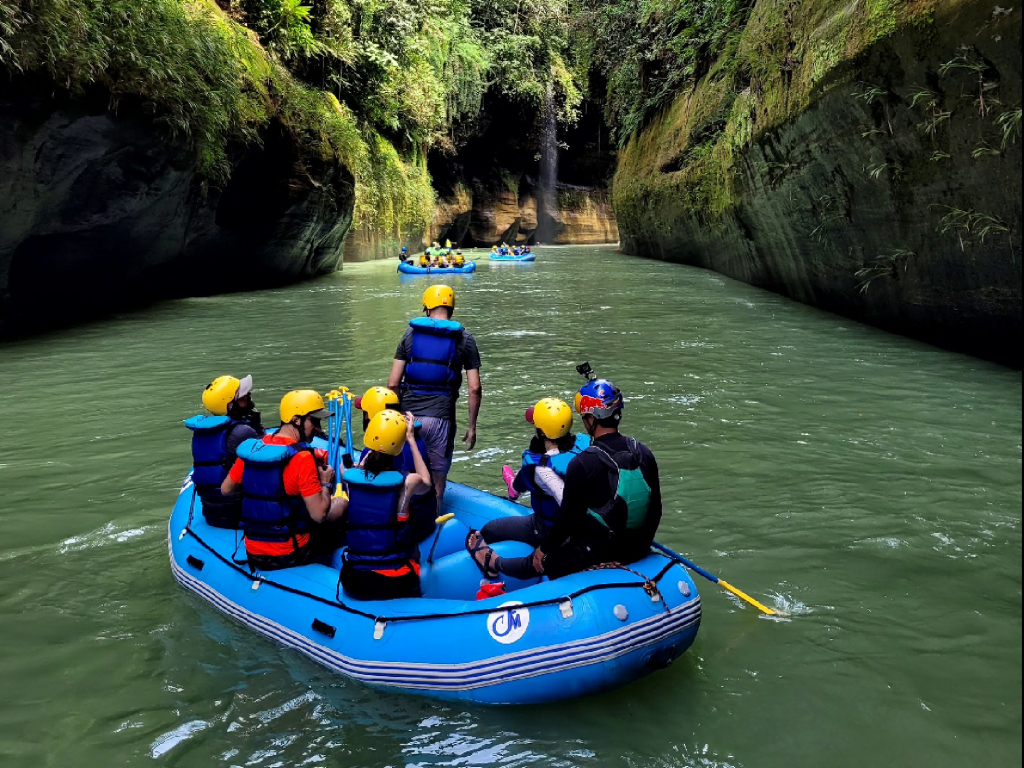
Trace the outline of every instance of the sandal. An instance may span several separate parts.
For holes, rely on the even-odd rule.
[[[491,566],[492,560],[496,560],[497,556],[493,549],[487,545],[479,531],[471,528],[465,539],[465,547],[472,560],[480,570],[484,578],[491,581],[497,580],[501,573]],[[469,542],[470,538],[473,534],[477,534],[477,541],[475,546],[471,548]],[[477,559],[476,554],[483,551],[484,555],[484,560],[482,563]]]
[[[516,476],[514,470],[508,465],[504,465],[502,472],[502,477],[508,488],[508,498],[513,501],[515,501],[522,495],[512,487]]]

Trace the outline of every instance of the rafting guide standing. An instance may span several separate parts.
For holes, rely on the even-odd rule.
[[[420,436],[426,444],[433,483],[440,503],[443,499],[447,475],[451,467],[456,427],[456,405],[462,382],[462,371],[465,370],[468,387],[469,426],[462,440],[470,450],[475,446],[477,421],[482,395],[479,371],[480,355],[474,337],[459,323],[451,319],[455,308],[454,290],[446,285],[432,285],[423,294],[424,317],[414,318],[399,343],[387,387],[398,392],[404,409],[414,412],[422,426]]]

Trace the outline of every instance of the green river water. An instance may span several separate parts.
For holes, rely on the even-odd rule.
[[[233,623],[172,581],[166,554],[166,519],[189,464],[189,435],[180,420],[198,411],[202,386],[221,373],[254,374],[256,401],[271,422],[279,397],[290,388],[366,387],[385,382],[404,323],[416,313],[426,278],[398,278],[394,262],[355,265],[316,282],[263,292],[181,300],[0,347],[0,532],[0,766],[20,766],[728,766],[1019,766],[1021,758],[1021,373],[883,333],[697,269],[625,257],[608,248],[543,248],[535,265],[482,265],[474,276],[449,278],[457,293],[457,315],[479,339],[484,396],[476,450],[457,449],[451,479],[498,491],[502,463],[515,463],[529,436],[522,410],[544,395],[570,396],[580,382],[573,365],[585,359],[626,393],[624,430],[648,443],[658,456],[667,503],[659,539],[762,600],[792,613],[788,621],[767,620],[701,579],[705,618],[693,648],[669,669],[602,696],[534,708],[483,708],[381,692],[339,677]]]

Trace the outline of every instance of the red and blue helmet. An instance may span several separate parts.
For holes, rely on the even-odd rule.
[[[575,409],[580,415],[589,414],[600,420],[608,418],[623,408],[623,400],[621,392],[617,386],[605,379],[595,379],[586,383],[575,396]]]

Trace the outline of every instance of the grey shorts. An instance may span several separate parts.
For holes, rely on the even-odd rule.
[[[454,448],[455,432],[456,427],[454,422],[447,419],[423,416],[419,416],[415,419],[421,423],[419,434],[426,447],[431,472],[447,475],[451,467]]]

